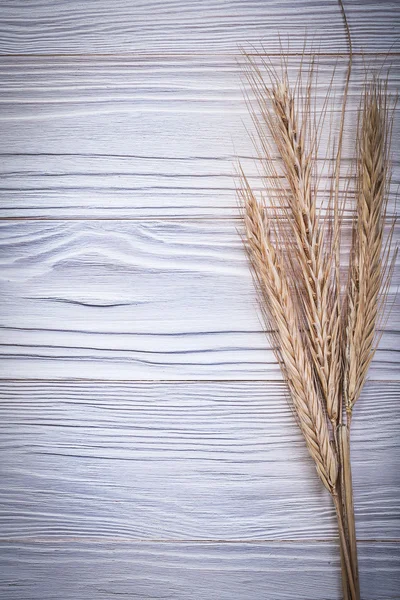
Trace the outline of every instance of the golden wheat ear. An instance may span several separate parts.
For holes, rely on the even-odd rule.
[[[276,348],[282,370],[287,383],[295,412],[309,451],[315,462],[319,476],[330,493],[334,493],[338,473],[336,457],[331,444],[328,426],[313,372],[312,364],[304,343],[304,338],[300,327],[296,308],[293,302],[281,254],[274,246],[266,217],[262,207],[253,192],[246,177],[242,172],[240,194],[244,210],[244,220],[248,254],[258,288],[263,313],[267,315],[268,328],[272,327],[272,341]]]
[[[331,84],[322,103],[317,109],[314,96],[317,85],[318,61],[311,57],[308,67],[302,59],[295,83],[291,84],[286,60],[282,65],[282,72],[278,74],[271,64],[260,58],[260,65],[253,56],[245,55],[245,72],[252,94],[253,102],[248,96],[248,104],[256,130],[259,162],[263,171],[265,188],[274,205],[272,215],[280,217],[274,220],[284,256],[289,257],[285,265],[286,270],[296,281],[298,292],[296,302],[303,324],[311,332],[305,339],[308,351],[312,358],[327,413],[334,426],[338,423],[341,403],[338,391],[342,367],[340,351],[340,340],[341,334],[339,308],[339,286],[335,277],[335,259],[339,236],[331,235],[329,219],[320,219],[320,208],[323,203],[319,169],[326,156],[320,161],[319,150],[321,133],[323,128],[331,90]]]
[[[345,316],[346,329],[345,376],[345,399],[346,409],[350,419],[354,405],[359,397],[367,377],[367,372],[377,347],[379,338],[377,334],[378,324],[386,305],[388,288],[393,270],[396,251],[392,251],[392,237],[394,220],[387,217],[387,208],[391,176],[389,153],[393,120],[392,102],[387,93],[387,81],[374,77],[365,85],[360,111],[357,141],[357,178],[355,219],[352,246],[347,308]]]

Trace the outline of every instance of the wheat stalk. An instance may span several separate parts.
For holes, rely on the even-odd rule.
[[[344,515],[346,519],[350,551],[354,575],[358,578],[356,533],[355,529],[350,458],[350,431],[353,408],[360,395],[366,380],[368,369],[375,353],[379,340],[377,334],[378,322],[384,311],[387,298],[387,293],[397,252],[391,252],[391,245],[394,223],[393,219],[389,233],[385,241],[385,226],[389,224],[386,213],[390,183],[390,168],[389,153],[393,114],[389,110],[389,100],[387,92],[387,81],[381,81],[375,77],[365,85],[361,103],[357,137],[356,198],[356,213],[354,223],[346,309],[344,313],[345,331],[344,362],[345,366],[343,390],[347,417],[347,428],[341,429],[342,449],[342,471],[344,475],[345,499]]]
[[[246,96],[257,134],[254,139],[265,187],[264,194],[257,195],[240,165],[238,191],[243,209],[246,247],[259,293],[261,306],[268,331],[289,390],[299,425],[322,482],[331,494],[337,515],[341,547],[343,591],[345,600],[360,599],[350,459],[350,425],[353,406],[360,394],[377,344],[376,335],[378,319],[386,300],[393,264],[390,260],[391,232],[385,242],[384,231],[389,181],[389,148],[391,125],[385,84],[376,79],[366,85],[360,112],[357,152],[356,189],[357,208],[355,213],[347,301],[343,303],[341,296],[339,249],[343,228],[339,198],[339,177],[341,148],[332,149],[333,183],[330,193],[333,200],[333,233],[329,230],[330,219],[321,219],[318,210],[319,180],[317,169],[319,135],[324,122],[325,104],[318,119],[312,104],[313,65],[303,86],[300,77],[294,87],[290,87],[286,63],[281,77],[261,59],[269,77],[266,81],[256,60],[247,55],[246,77],[256,100],[255,104]],[[343,102],[339,145],[342,145],[345,107]],[[343,426],[343,393],[347,418]],[[271,203],[267,210],[265,204],[266,195]]]

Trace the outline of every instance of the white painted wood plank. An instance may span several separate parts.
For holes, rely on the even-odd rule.
[[[87,543],[72,541],[66,545],[55,542],[43,543],[3,543],[1,549],[1,557],[4,573],[0,594],[1,600],[108,600],[113,596],[144,599],[199,600],[246,600],[263,598],[267,600],[337,600],[341,598],[339,574],[338,549],[335,544],[217,544],[175,544],[149,544]],[[395,544],[370,543],[359,545],[361,591],[363,600],[397,600],[400,581],[399,546]]]
[[[235,155],[240,156],[248,173],[254,177],[254,186],[262,186],[253,162],[254,150],[245,128],[252,129],[240,86],[241,76],[234,59],[201,58],[181,59],[110,58],[87,59],[59,58],[4,58],[0,59],[0,78],[3,84],[0,91],[2,140],[0,163],[0,214],[5,217],[118,218],[237,216],[234,171]],[[355,58],[350,92],[345,154],[348,159],[352,156],[356,114],[365,68],[365,59]],[[317,96],[319,107],[323,102],[329,81],[336,65],[334,92],[339,95],[344,79],[346,62],[327,57],[321,59]],[[394,57],[391,71],[390,90],[395,95],[400,80],[400,60]],[[397,191],[400,178],[400,158],[398,146],[393,144],[394,167],[393,194]],[[336,102],[329,116],[336,127],[340,116]],[[394,141],[400,136],[400,119],[395,120]],[[328,122],[322,142],[322,158],[329,131]],[[299,65],[298,59],[292,59],[293,78]],[[382,59],[372,62],[381,66]]]
[[[337,537],[333,508],[329,496],[319,480],[285,396],[283,384],[258,382],[224,383],[102,384],[95,382],[1,382],[0,386],[1,502],[2,537],[11,540],[76,539],[105,541],[111,537],[116,540],[300,540],[329,540]],[[363,540],[400,538],[400,523],[398,507],[400,480],[397,467],[400,459],[400,384],[371,382],[366,386],[355,412],[352,438],[355,506],[358,538]]]
[[[279,34],[286,44],[289,38],[291,52],[303,51],[305,34],[321,52],[343,52],[347,50],[341,14],[337,0],[252,0],[229,0],[222,2],[215,0],[190,1],[168,0],[160,3],[153,0],[116,0],[111,4],[104,0],[93,2],[74,0],[57,3],[46,0],[3,3],[0,25],[0,53],[47,53],[56,54],[136,52],[147,53],[236,53],[238,45],[263,43],[268,52],[280,52]],[[399,3],[388,0],[347,0],[345,4],[356,50],[370,52],[398,49]]]
[[[24,600],[105,600],[116,594],[129,597],[219,600],[252,598],[333,600],[340,597],[338,553],[336,542],[310,543],[335,536],[333,515],[284,400],[281,383],[182,383],[158,384],[14,382],[1,382],[2,510],[2,578],[0,598]],[[346,51],[340,14],[333,2],[226,2],[166,3],[126,1],[86,3],[74,0],[54,4],[46,1],[2,5],[0,53],[80,53],[141,52],[164,59],[127,58],[5,58],[0,61],[2,141],[0,204],[5,217],[117,218],[236,216],[232,174],[233,141],[239,154],[248,157],[252,152],[241,120],[247,121],[233,61],[211,57],[237,53],[237,44],[263,41],[268,51],[279,51],[278,33],[290,35],[290,50],[301,49],[305,25],[312,23],[312,35],[322,52]],[[257,318],[255,295],[233,223],[88,223],[67,224],[60,222],[7,224],[2,228],[1,281],[2,376],[42,378],[61,377],[200,379],[280,378]],[[355,420],[353,456],[358,535],[366,540],[359,547],[364,600],[394,600],[399,589],[398,546],[387,541],[399,536],[398,503],[398,383],[374,383],[367,388]],[[347,7],[356,49],[371,52],[395,50],[400,11],[397,3],[351,1]],[[395,311],[370,375],[376,379],[398,379],[399,319]],[[190,543],[188,539],[260,540],[256,543]],[[151,543],[151,539],[184,539],[185,543]],[[393,88],[398,86],[399,69],[394,67]],[[165,53],[186,57],[165,59]],[[396,153],[395,185],[399,179]]]
[[[71,377],[110,379],[280,379],[280,371],[259,321],[256,295],[236,223],[221,221],[193,221],[186,223],[174,221],[84,221],[70,222],[48,221],[3,221],[0,226],[1,240],[0,272],[1,290],[1,357],[0,373],[2,377],[33,378]],[[399,379],[399,312],[396,306],[370,372],[372,379]],[[392,299],[399,283],[399,272],[397,268],[392,288]]]

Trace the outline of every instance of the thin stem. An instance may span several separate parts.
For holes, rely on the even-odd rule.
[[[358,596],[355,585],[352,567],[351,560],[349,553],[345,531],[343,521],[342,507],[338,494],[333,494],[332,496],[336,512],[338,527],[341,550],[343,554],[343,559],[345,566],[345,573],[346,573],[350,590],[350,596],[351,600],[358,600],[359,596]]]
[[[340,544],[341,567],[342,590],[343,592],[343,600],[351,600],[349,589],[349,585],[346,567],[344,554],[342,546],[342,544]]]
[[[339,468],[337,488],[337,492],[343,520],[345,520],[344,487],[342,462],[342,447],[340,435],[341,409],[339,415],[339,423],[337,426],[334,419],[331,422],[334,439],[335,450],[337,455]],[[344,554],[342,544],[340,544],[341,566],[342,578],[343,600],[351,600],[350,597],[349,585]],[[341,407],[341,401],[339,398],[339,407]],[[345,532],[347,540],[347,533]]]
[[[357,545],[355,524],[352,481],[350,454],[350,430],[345,427],[341,427],[340,429],[341,447],[342,445],[341,465],[343,473],[345,511],[346,527],[348,536],[350,553],[355,585],[357,594],[357,600],[360,600],[359,578],[358,569]]]
[[[351,600],[350,592],[349,587],[349,583],[346,566],[345,556],[343,546],[341,542],[340,545],[341,569],[342,588],[343,594],[343,600]],[[343,518],[343,502],[342,495],[340,490],[340,486],[338,484],[338,490],[339,502],[341,507],[342,513],[342,520]]]

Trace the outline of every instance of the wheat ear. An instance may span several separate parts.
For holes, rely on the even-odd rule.
[[[296,274],[301,281],[302,291],[299,298],[310,333],[307,342],[321,386],[329,418],[335,425],[338,421],[340,408],[339,383],[341,374],[339,296],[334,274],[336,247],[339,238],[334,234],[332,243],[328,244],[317,212],[318,175],[316,171],[318,162],[318,135],[324,116],[326,105],[322,108],[319,126],[315,125],[315,110],[312,100],[314,66],[312,63],[304,83],[301,77],[294,88],[289,85],[286,64],[282,78],[278,78],[267,65],[269,81],[265,80],[256,62],[247,56],[249,64],[246,74],[256,98],[259,115],[256,120],[258,134],[264,154],[269,142],[267,136],[271,138],[279,154],[282,170],[288,189],[279,188],[276,183],[274,191],[280,208],[292,230],[291,246],[297,263]],[[266,182],[279,182],[278,174],[274,172],[274,177],[266,178]],[[268,174],[271,175],[272,162],[268,156],[267,164]],[[281,231],[281,236],[287,244],[287,233]]]
[[[248,252],[260,293],[267,307],[269,319],[276,332],[279,342],[278,352],[279,360],[287,382],[298,421],[309,451],[314,460],[321,480],[331,494],[335,493],[335,487],[338,472],[336,458],[330,440],[325,414],[318,395],[318,391],[299,325],[295,307],[292,301],[288,283],[283,265],[282,257],[271,241],[271,234],[263,210],[255,197],[242,170],[241,174],[242,184],[240,193],[244,206],[244,219]]]
[[[353,408],[360,395],[366,379],[368,370],[378,344],[377,334],[378,322],[384,309],[396,252],[390,261],[392,236],[394,221],[385,242],[384,230],[387,223],[386,213],[390,183],[390,163],[389,158],[392,117],[389,111],[387,91],[387,83],[375,78],[365,85],[360,110],[357,139],[356,207],[353,234],[350,269],[346,309],[344,313],[345,329],[345,342],[344,397],[347,416],[347,428],[341,428],[342,451],[343,495],[345,502],[344,510],[355,583],[358,589],[357,547],[353,503],[350,455],[350,431]]]
[[[391,271],[390,254],[391,232],[386,244],[384,238],[384,229],[387,222],[386,211],[390,181],[388,149],[390,145],[391,117],[389,113],[386,83],[375,78],[366,85],[362,101],[358,132],[358,158],[356,200],[357,205],[352,247],[352,261],[349,280],[346,334],[345,387],[345,402],[349,420],[355,403],[359,397],[367,376],[367,372],[377,347],[376,335],[378,320],[385,303],[387,286],[390,281]]]

